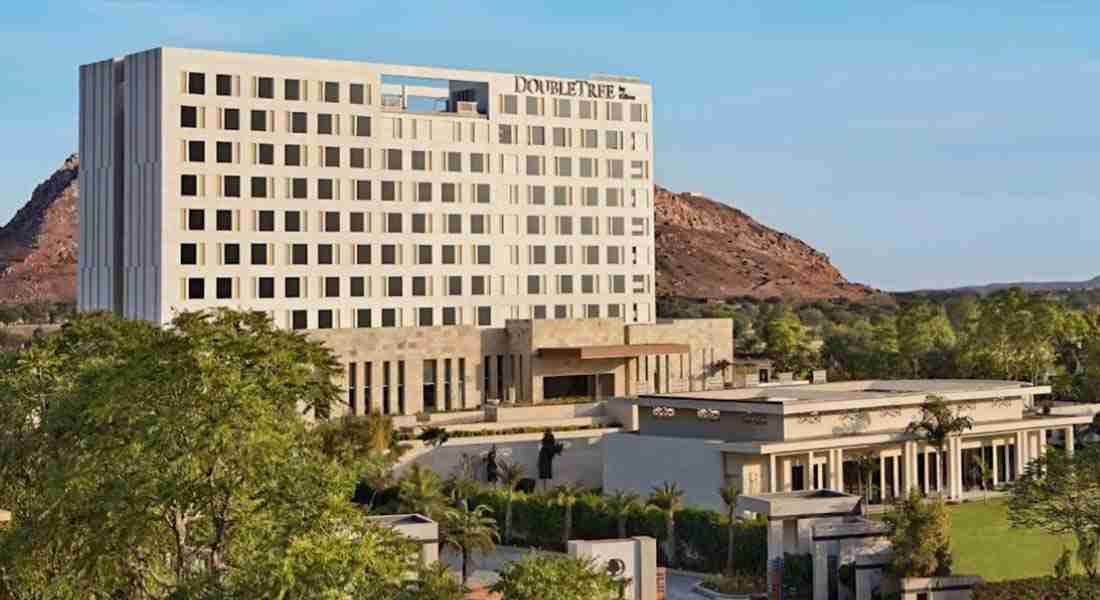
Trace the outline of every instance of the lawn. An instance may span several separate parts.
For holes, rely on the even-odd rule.
[[[1063,547],[1074,547],[1071,537],[1064,538],[1048,534],[1040,530],[1024,530],[1012,528],[1007,519],[1007,509],[1004,501],[992,499],[987,502],[979,501],[949,507],[951,522],[951,544],[955,560],[953,569],[956,573],[979,575],[990,581],[1051,575],[1053,565],[1061,553]]]

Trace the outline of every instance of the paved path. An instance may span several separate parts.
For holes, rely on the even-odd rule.
[[[497,572],[504,563],[517,560],[523,556],[537,551],[533,550],[508,547],[500,547],[485,556],[478,555],[473,559],[468,586],[486,586],[491,585],[499,579]],[[666,584],[666,600],[703,600],[703,596],[696,594],[692,589],[697,582],[699,578],[683,575],[669,575]],[[441,558],[454,572],[459,573],[461,569],[461,557],[451,549],[441,550]]]

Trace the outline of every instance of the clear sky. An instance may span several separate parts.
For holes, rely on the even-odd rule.
[[[673,190],[698,191],[738,206],[766,224],[795,235],[828,254],[850,279],[889,289],[947,286],[1005,280],[1085,279],[1100,274],[1100,26],[1100,5],[1095,2],[772,2],[628,2],[558,0],[539,5],[517,1],[381,2],[92,1],[58,2],[8,2],[0,26],[0,217],[5,222],[77,143],[77,65],[151,47],[165,45],[581,76],[599,72],[636,75],[654,83],[656,182]]]

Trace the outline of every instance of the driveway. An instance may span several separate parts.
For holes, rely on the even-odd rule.
[[[493,585],[499,578],[497,572],[506,562],[511,562],[519,559],[524,555],[539,552],[535,550],[502,546],[487,555],[474,557],[468,585],[472,587]],[[671,574],[667,576],[666,587],[666,600],[703,600],[704,597],[692,591],[699,578],[687,575]],[[445,550],[441,549],[441,560],[447,564],[456,574],[461,572],[461,559],[459,555],[449,548]]]

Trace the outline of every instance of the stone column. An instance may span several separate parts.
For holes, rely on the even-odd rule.
[[[828,558],[826,552],[826,542],[813,542],[813,600],[829,600],[829,587]]]
[[[843,448],[836,448],[836,478],[835,491],[843,492],[845,488],[844,479],[844,452]]]
[[[769,598],[777,597],[778,591],[774,589],[773,583],[779,578],[775,576],[775,571],[783,557],[784,553],[783,542],[784,544],[784,529],[782,520],[773,520],[768,522],[768,543],[767,550],[768,562],[767,566],[768,578],[768,590]]]
[[[924,467],[923,480],[925,493],[929,495],[934,491],[931,489],[930,482],[931,461],[930,460],[930,448],[926,445],[923,452],[924,454]]]
[[[775,455],[771,454],[769,457],[769,470],[768,474],[769,478],[769,489],[770,493],[778,493],[778,483],[777,460]]]
[[[808,465],[805,471],[807,479],[805,489],[813,490],[817,490],[817,485],[814,480],[817,469],[814,458],[815,454],[812,450],[807,452],[807,461]]]
[[[900,479],[900,456],[894,456],[892,462],[892,475],[893,475],[891,487],[891,498],[896,498],[901,490]]]
[[[955,476],[956,492],[955,499],[961,499],[963,492],[963,470],[961,437],[954,437],[954,456],[955,466],[954,470]]]
[[[790,457],[783,457],[783,491],[788,492],[792,491],[792,461]]]
[[[1038,453],[1037,458],[1045,455],[1047,447],[1046,435],[1047,431],[1046,429],[1041,429],[1037,431],[1038,439]]]
[[[1026,446],[1027,442],[1027,437],[1026,432],[1021,431],[1017,431],[1015,448],[1016,452],[1016,468],[1012,478],[1017,481],[1026,468],[1027,456]]]
[[[886,499],[885,489],[886,491],[885,466],[885,458],[882,451],[880,450],[878,455],[879,461],[879,477],[880,503],[885,503]]]
[[[1067,455],[1072,456],[1075,450],[1074,446],[1075,444],[1075,430],[1073,425],[1066,427],[1064,435],[1065,449]]]

